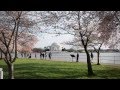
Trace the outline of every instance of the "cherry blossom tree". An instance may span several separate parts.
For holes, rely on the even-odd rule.
[[[0,46],[0,51],[4,54],[4,58],[3,58],[8,67],[8,73],[9,79],[14,79],[14,63],[17,57],[18,45],[18,39],[21,33],[25,30],[27,30],[33,26],[34,24],[33,20],[29,19],[28,15],[26,14],[29,12],[23,11],[0,11],[0,42],[2,46]],[[14,54],[12,57],[12,52],[14,52]]]
[[[93,29],[94,25],[93,22],[97,22],[95,20],[95,13],[90,11],[63,11],[55,12],[51,11],[53,12],[47,12],[50,13],[44,16],[45,17],[52,17],[52,19],[53,20],[54,17],[55,21],[56,22],[58,22],[54,24],[53,21],[52,20],[52,24],[50,23],[50,27],[51,25],[54,29],[56,34],[69,34],[74,35],[77,39],[80,45],[80,48],[82,45],[84,49],[87,57],[87,63],[88,71],[88,75],[92,75],[94,74],[92,68],[92,66],[90,60],[90,56],[88,50],[88,45],[90,41],[90,35],[91,37],[93,30],[94,32],[94,27]],[[49,24],[48,22],[51,21],[51,19],[49,19],[47,20],[47,25]],[[60,31],[63,30],[63,32]]]

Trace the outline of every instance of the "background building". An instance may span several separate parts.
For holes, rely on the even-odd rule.
[[[52,43],[52,45],[50,47],[50,51],[61,51],[60,45],[59,45],[56,43]]]

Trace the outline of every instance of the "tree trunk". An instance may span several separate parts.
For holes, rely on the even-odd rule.
[[[2,52],[0,50],[0,59],[2,59]]]
[[[15,64],[11,63],[6,65],[8,65],[8,78],[10,79],[14,79],[14,73],[13,75],[14,71],[14,65]]]
[[[100,52],[98,50],[97,55],[97,65],[100,65],[99,60]]]
[[[87,62],[88,72],[88,76],[90,76],[94,75],[92,68],[91,62],[90,61],[90,57],[89,53],[85,47],[85,51],[87,56]]]

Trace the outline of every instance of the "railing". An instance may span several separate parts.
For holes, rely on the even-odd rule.
[[[100,56],[99,58],[99,62],[102,63],[115,64],[120,64],[120,56]],[[81,55],[79,60],[83,61],[86,60],[86,55],[82,55],[82,57]],[[93,62],[97,62],[97,56],[94,56],[93,61]]]
[[[99,61],[100,59],[100,63],[105,63],[116,64],[120,64],[120,53],[116,53],[110,54],[112,53],[108,54],[110,53],[101,53],[99,59],[100,57]],[[62,53],[52,53],[52,58],[53,60],[57,60],[58,58],[58,60],[67,61],[72,61],[72,59],[70,55],[70,53],[66,53],[60,52]],[[84,53],[80,53],[79,56],[79,61],[82,62],[86,62],[87,58],[86,59],[86,54]],[[39,53],[36,53],[36,57],[35,58],[35,53],[32,53],[32,58],[40,59],[40,57]],[[97,55],[95,52],[94,55],[93,62],[97,63]],[[76,60],[76,53],[74,53],[75,57],[73,58],[73,62],[77,61]],[[22,55],[19,54],[19,58],[25,58],[20,56]],[[46,59],[49,59],[47,55]]]
[[[116,64],[120,64],[120,56],[100,56],[100,63],[105,63]],[[106,58],[105,59],[105,57],[106,57]]]

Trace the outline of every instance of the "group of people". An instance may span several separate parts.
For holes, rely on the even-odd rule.
[[[45,52],[40,52],[40,59],[46,59],[47,55],[47,53]],[[51,59],[52,53],[50,51],[48,54],[49,59]],[[31,54],[27,57],[30,58],[31,58]],[[36,52],[35,54],[35,58],[37,58]]]
[[[45,60],[47,56],[46,52],[40,52],[40,59],[44,59],[45,57]]]
[[[40,52],[40,59],[46,59],[47,55],[49,58],[50,59],[51,59],[52,53],[50,52],[49,51],[48,56],[46,52]],[[76,58],[76,62],[79,62],[79,53],[77,52]],[[93,56],[94,58],[92,51],[90,53],[91,62],[92,64]],[[73,62],[73,57],[75,57],[75,55],[74,54],[70,54],[71,58],[72,56],[72,60]],[[31,54],[29,54],[28,58],[31,58]],[[36,52],[35,54],[35,59],[36,57]]]
[[[45,58],[46,60],[47,54],[46,52],[40,52],[40,59],[44,59]],[[52,53],[50,51],[48,54],[49,59],[51,59]]]

